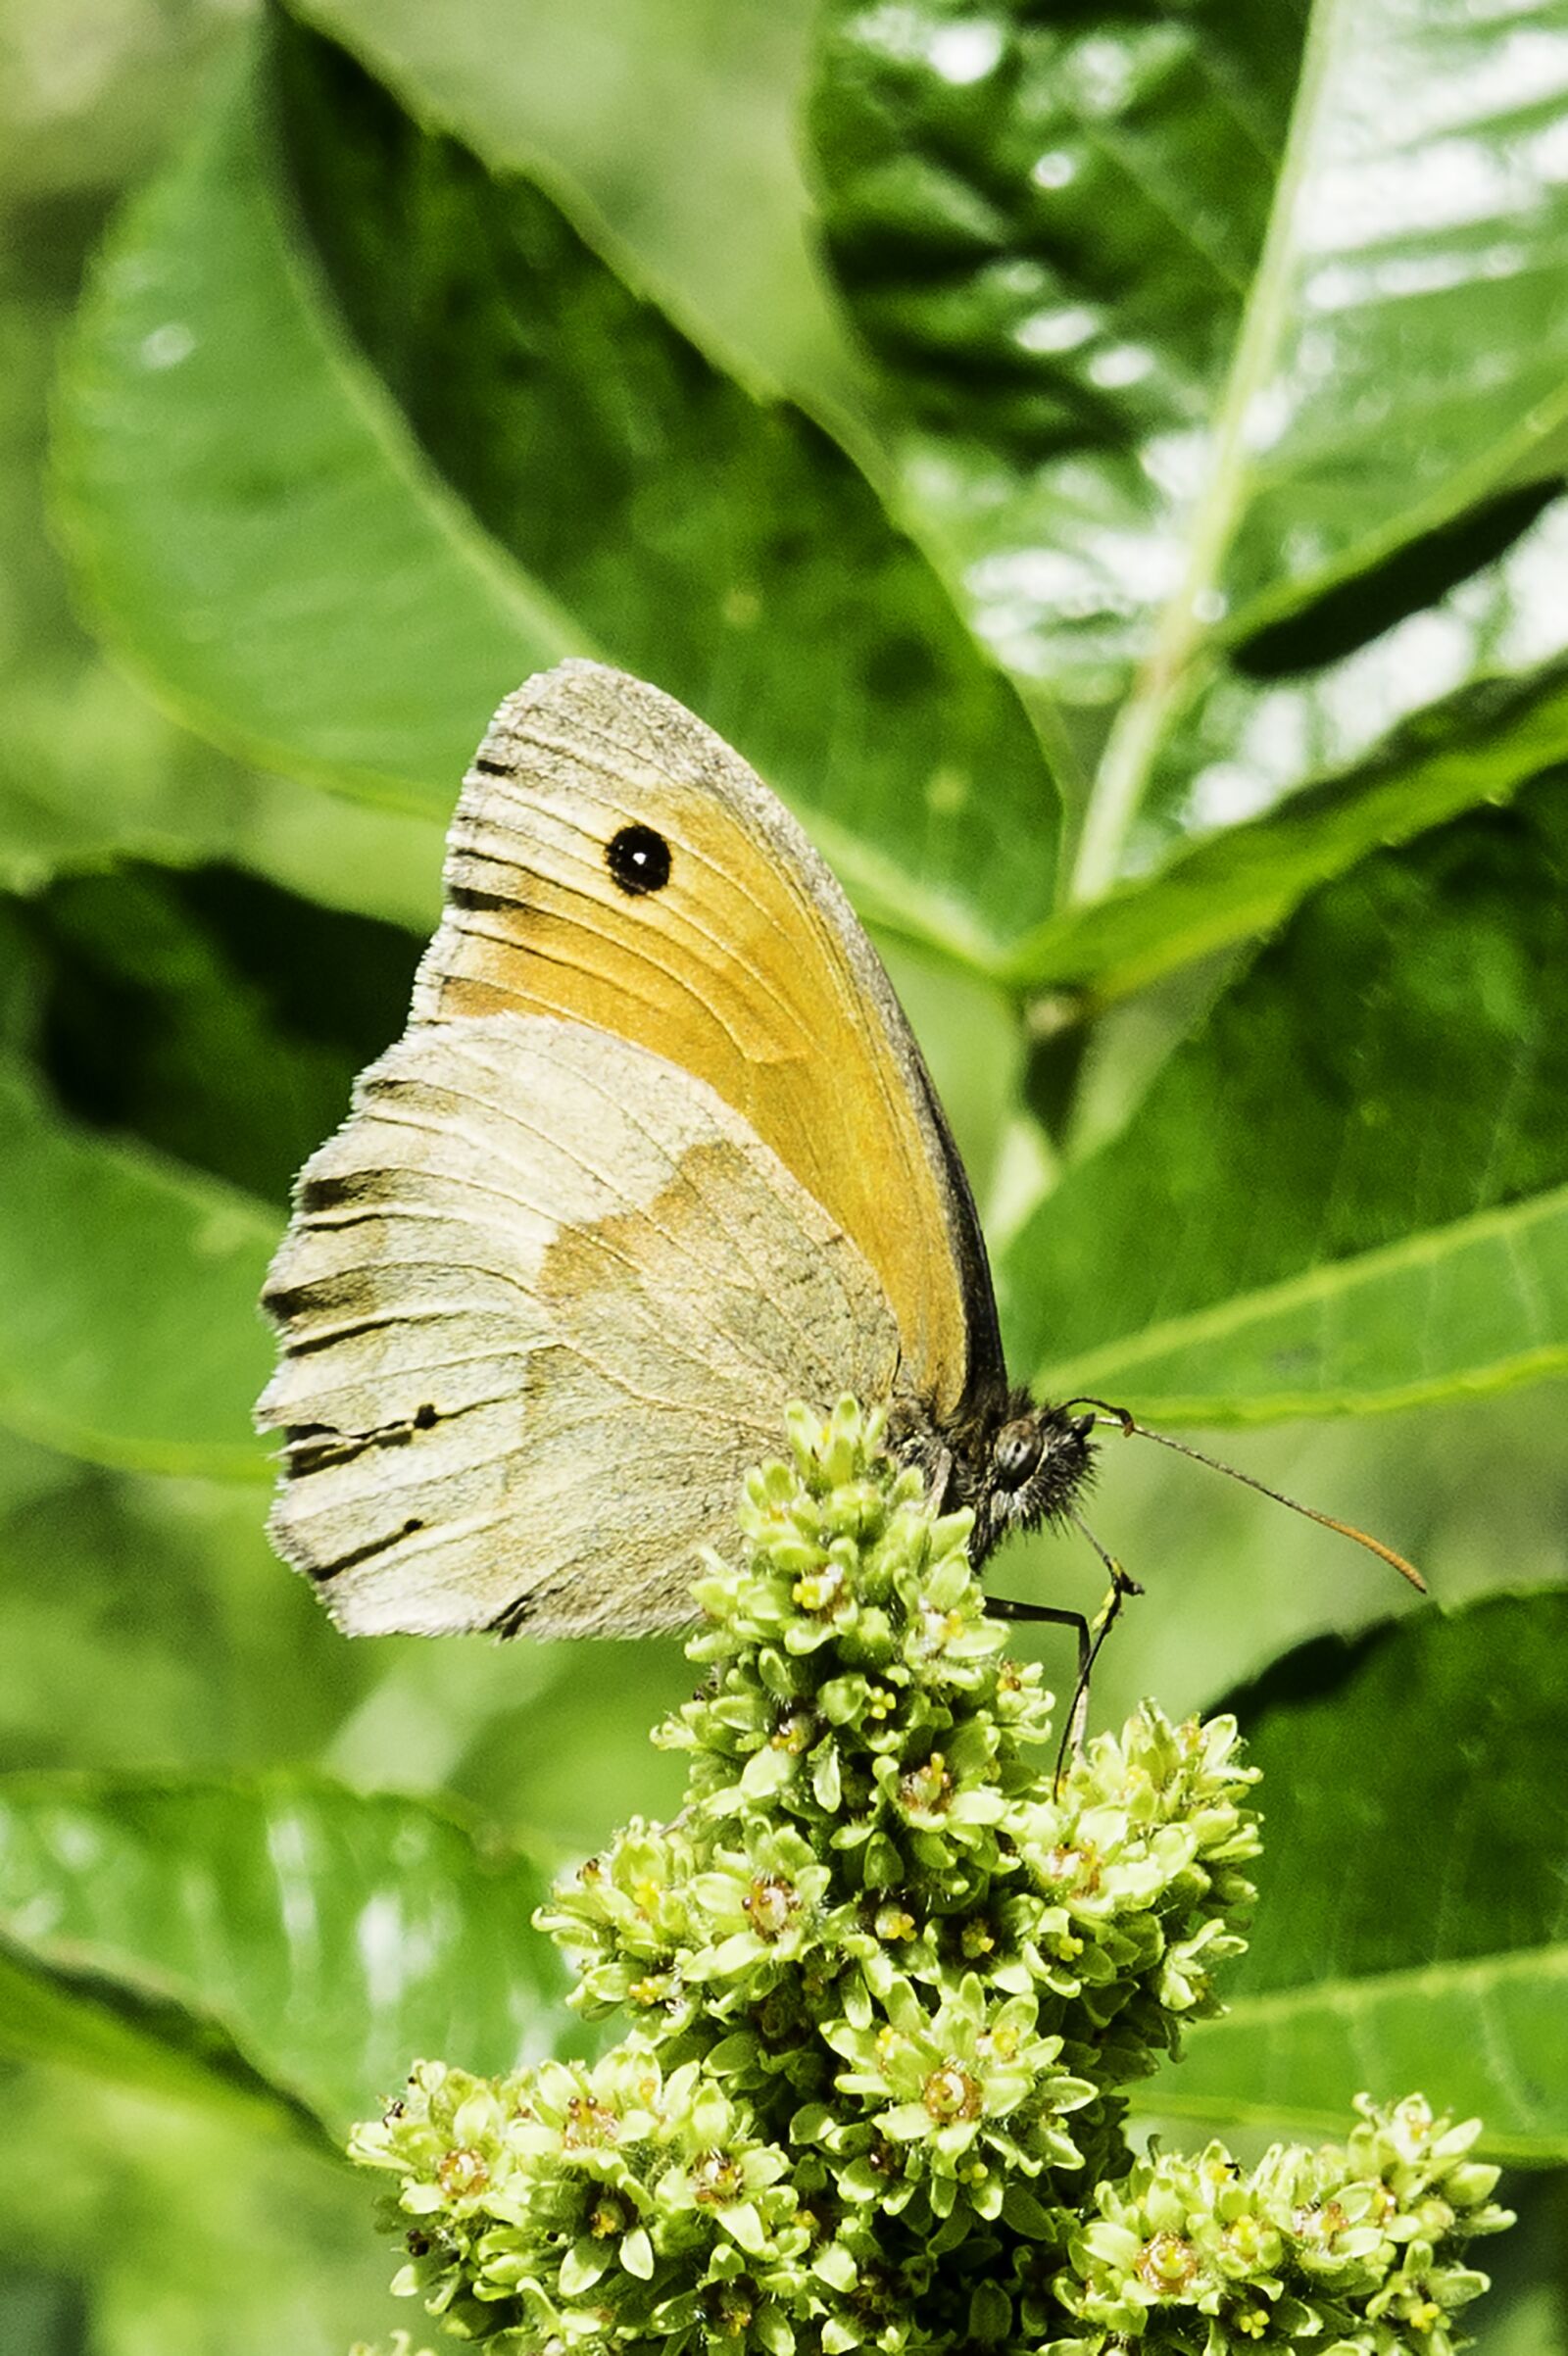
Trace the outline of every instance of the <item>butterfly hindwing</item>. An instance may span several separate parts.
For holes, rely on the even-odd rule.
[[[258,1420],[285,1433],[284,1479],[272,1528],[282,1552],[316,1579],[339,1624],[356,1633],[527,1625],[541,1634],[634,1633],[688,1621],[696,1547],[729,1533],[740,1475],[773,1445],[787,1399],[887,1396],[897,1378],[901,1343],[892,1310],[863,1256],[753,1130],[701,1078],[606,1030],[510,1011],[416,1026],[360,1079],[350,1119],[306,1166],[265,1299],[281,1331],[282,1356]]]

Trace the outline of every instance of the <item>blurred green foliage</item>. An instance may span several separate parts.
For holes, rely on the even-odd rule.
[[[793,799],[880,936],[982,1195],[1017,1374],[1106,1385],[1164,1418],[1250,1424],[1223,1443],[1260,1476],[1375,1527],[1429,1571],[1439,1603],[1418,1611],[1327,1536],[1152,1449],[1108,1449],[1095,1523],[1147,1585],[1096,1687],[1106,1720],[1147,1690],[1177,1711],[1236,1690],[1266,1773],[1265,1919],[1235,2010],[1155,2091],[1165,2115],[1309,2132],[1359,2085],[1483,2109],[1522,2208],[1481,2328],[1490,2356],[1568,2351],[1562,1768],[1568,1486],[1556,1419],[1568,1355],[1568,1129],[1562,1081],[1568,363],[1568,38],[1547,0],[1500,13],[1443,0],[1318,1],[1284,27],[1232,0],[1185,10],[833,0],[303,0],[265,19],[243,0],[0,0],[0,1535],[9,1638],[0,1666],[0,2050],[11,2116],[0,2187],[0,2346],[24,2356],[322,2356],[392,2326],[361,2195],[321,2143],[420,2043],[494,2068],[554,2021],[522,1921],[542,1868],[676,1792],[645,1731],[691,1679],[675,1647],[341,1642],[265,1545],[266,1461],[247,1421],[270,1352],[252,1304],[294,1164],[342,1111],[353,1070],[400,1028],[459,770],[500,694],[562,650],[601,651],[690,700]],[[999,1565],[1008,1590],[1089,1600],[1094,1564],[1043,1540]],[[1340,1853],[1336,1802],[1353,1786],[1365,1847]]]

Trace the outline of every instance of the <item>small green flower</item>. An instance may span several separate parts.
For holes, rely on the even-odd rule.
[[[1050,1701],[1037,1667],[1009,1662],[966,1556],[967,1516],[933,1516],[918,1478],[881,1452],[881,1421],[845,1400],[826,1423],[792,1409],[788,1456],[747,1479],[737,1561],[709,1560],[697,1590],[707,1620],[689,1648],[706,1681],[660,1738],[688,1755],[688,1793],[673,1825],[632,1823],[560,1887],[539,1920],[579,1962],[578,2009],[630,2015],[629,2035],[593,2064],[556,2061],[491,2081],[425,2061],[382,2120],[355,2131],[352,2155],[393,2184],[383,2212],[408,2253],[396,2284],[459,2337],[500,2341],[516,2356],[1216,2356],[1297,2349],[1309,2356],[1454,2356],[1464,2311],[1486,2282],[1465,2261],[1469,2241],[1506,2224],[1468,2126],[1438,2120],[1418,2097],[1386,2109],[1363,2101],[1345,2146],[1276,2146],[1249,2173],[1216,2142],[1195,2156],[1129,2153],[1120,2089],[1178,2048],[1183,2024],[1216,2008],[1215,1966],[1242,1946],[1258,1833],[1234,1721],[1173,1724],[1150,1703],[1053,1777]]]
[[[1488,2201],[1497,2172],[1465,2163],[1478,2125],[1436,2121],[1419,2098],[1382,2110],[1360,2097],[1361,2124],[1346,2147],[1276,2147],[1248,2175],[1215,2143],[1195,2160],[1169,2155],[1138,2163],[1121,2182],[1098,2186],[1097,2211],[1070,2240],[1069,2265],[1054,2285],[1062,2308],[1082,2322],[1157,2345],[1166,2321],[1176,2329],[1172,2348],[1188,2345],[1181,2317],[1212,2319],[1222,2348],[1246,2341],[1272,2347],[1320,2341],[1326,2333],[1349,2356],[1392,2356],[1405,2345],[1388,2328],[1421,2334],[1417,2344],[1446,2356],[1455,2345],[1449,2322],[1486,2285],[1457,2256],[1470,2236],[1499,2230],[1509,2219]],[[1420,2235],[1421,2223],[1442,2228],[1436,2238]]]
[[[683,1835],[634,1819],[599,1856],[588,1859],[540,1914],[540,1923],[583,1961],[574,2001],[580,2009],[594,2015],[625,2004],[637,2010],[676,2002],[684,1992],[678,1966],[693,1943],[689,1886],[696,1858]]]
[[[1032,2177],[1048,2165],[1076,2166],[1080,2154],[1060,2120],[1093,2097],[1095,2088],[1057,2066],[1062,2040],[1037,2035],[1034,1999],[1019,1996],[989,2003],[981,1978],[968,1972],[931,2013],[910,1981],[893,1978],[876,2017],[861,2027],[845,2020],[827,2030],[828,2040],[849,2065],[836,2078],[837,2092],[854,2099],[827,2137],[830,2147],[864,2163],[847,2183],[853,2196],[875,2197],[894,2209],[906,2205],[908,2184],[927,2178],[943,2181],[930,2196],[936,2215],[951,2214],[959,2186],[979,2217],[999,2214],[1009,2172]]]

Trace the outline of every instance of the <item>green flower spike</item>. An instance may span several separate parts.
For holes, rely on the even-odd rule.
[[[1194,2158],[1129,2150],[1123,2089],[1178,2049],[1183,2022],[1217,2010],[1214,1968],[1240,1949],[1258,1840],[1233,1721],[1173,1726],[1150,1703],[1052,1780],[1051,1704],[1037,1670],[1008,1660],[967,1558],[968,1516],[934,1516],[919,1480],[881,1451],[881,1419],[845,1400],[827,1422],[791,1410],[788,1456],[748,1478],[736,1563],[710,1559],[695,1589],[706,1622],[687,1649],[707,1679],[659,1739],[689,1753],[687,1799],[670,1827],[633,1822],[561,1888],[539,1919],[580,1962],[575,2004],[590,2019],[624,2010],[631,2031],[594,2064],[553,2063],[493,2082],[426,2061],[382,2121],[356,2131],[352,2156],[396,2180],[384,2213],[410,2253],[397,2282],[451,2332],[525,2355],[801,2355],[995,2356],[1214,2356],[1299,2348],[1321,2356],[1452,2356],[1460,2315],[1486,2282],[1464,2262],[1467,2242],[1509,2222],[1491,2200],[1496,2173],[1469,2156],[1479,2127],[1437,2120],[1420,2098],[1361,2113],[1343,2146],[1278,2146],[1248,2174],[1216,2143]]]

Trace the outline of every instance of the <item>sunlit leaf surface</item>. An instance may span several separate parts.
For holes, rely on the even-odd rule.
[[[1090,1009],[1129,996],[1193,960],[1271,929],[1312,886],[1344,872],[1368,852],[1405,840],[1478,804],[1503,801],[1533,776],[1568,757],[1568,665],[1557,660],[1523,682],[1494,680],[1475,685],[1409,720],[1358,764],[1290,797],[1262,817],[1207,833],[1146,881],[1122,887],[1102,899],[1065,907],[1020,943],[1008,961],[1007,976],[1028,988],[1077,990]]]
[[[214,2073],[230,2088],[267,2088],[336,2133],[395,2092],[416,2057],[443,2057],[488,2072],[554,2049],[562,2031],[565,1974],[555,1949],[529,1922],[547,1887],[536,1866],[509,1850],[490,1851],[441,1810],[421,1802],[363,1795],[304,1777],[247,1784],[32,1777],[0,1785],[0,1927],[11,1945],[17,1994],[12,2048],[98,2062],[110,2077],[151,2072],[162,2045],[170,2076],[197,2085],[207,2030]]]
[[[1496,11],[1441,0],[1323,0],[1288,13],[1218,0],[1178,12],[1147,5],[1065,16],[1008,0],[830,0],[811,116],[832,253],[853,311],[903,396],[903,476],[961,578],[978,628],[1016,672],[1071,703],[1122,707],[1098,768],[1076,872],[1087,897],[1185,834],[1256,810],[1313,774],[1308,744],[1332,720],[1333,691],[1297,693],[1295,714],[1231,771],[1248,671],[1306,672],[1367,644],[1507,548],[1562,471],[1568,412],[1568,151],[1559,132],[1568,77],[1568,34],[1551,0]],[[1497,613],[1457,616],[1442,644],[1401,647],[1396,663],[1426,701],[1492,667]],[[1522,580],[1504,593],[1511,609],[1561,605]]]

